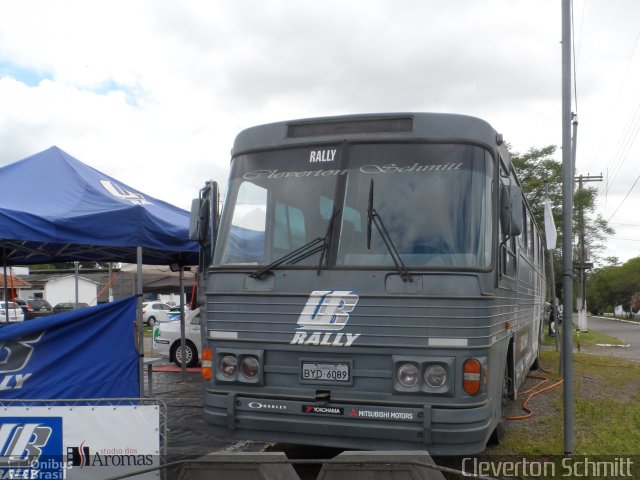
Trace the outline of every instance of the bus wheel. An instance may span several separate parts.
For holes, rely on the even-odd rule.
[[[544,322],[541,322],[540,330],[538,338],[538,344],[535,358],[530,369],[531,370],[540,370],[541,367],[540,362],[541,345],[542,341],[541,342],[540,337],[544,337]]]
[[[505,362],[505,367],[503,377],[502,389],[500,403],[501,403],[500,416],[500,420],[490,438],[489,443],[495,445],[499,445],[502,441],[506,432],[506,411],[509,398],[510,379],[509,375],[508,362]]]

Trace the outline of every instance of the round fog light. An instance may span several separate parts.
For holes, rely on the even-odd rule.
[[[235,376],[237,372],[237,361],[236,357],[229,355],[225,355],[227,356],[222,357],[219,363],[219,370],[224,376],[231,377]]]
[[[446,371],[444,367],[440,365],[431,365],[426,368],[424,375],[425,381],[430,387],[436,388],[441,387],[445,384],[447,379],[447,375]]]
[[[414,387],[418,383],[419,375],[419,371],[416,365],[410,364],[404,364],[398,368],[397,373],[397,378],[400,384],[405,387]]]
[[[242,359],[240,368],[243,375],[248,378],[253,378],[257,376],[259,372],[259,362],[255,357],[247,356]]]

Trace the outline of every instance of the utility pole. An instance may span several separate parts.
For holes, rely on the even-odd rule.
[[[571,153],[571,80],[572,76],[571,59],[572,44],[571,39],[571,0],[562,0],[561,8],[562,42],[562,113],[561,121],[562,131],[562,168],[563,214],[563,303],[562,356],[564,379],[563,388],[564,418],[564,455],[572,455],[575,447],[574,407],[573,372],[573,324],[572,305],[573,289],[572,240],[573,236],[572,229],[573,195],[574,174]]]
[[[578,310],[578,329],[582,331],[587,331],[586,306],[586,271],[593,268],[593,263],[588,262],[585,238],[584,205],[580,203],[579,210],[579,242],[580,248],[577,255],[578,261],[574,263],[574,267],[579,273],[579,279],[580,283],[579,287],[580,295]],[[591,182],[598,182],[603,180],[602,175],[594,176],[585,176],[581,175],[574,180],[578,180],[578,192],[582,191],[584,183]]]

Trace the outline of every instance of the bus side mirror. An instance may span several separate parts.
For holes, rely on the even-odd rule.
[[[522,231],[523,221],[523,196],[522,189],[516,185],[502,185],[500,199],[500,209],[502,233],[505,235],[514,236],[520,235]]]
[[[207,239],[209,216],[209,200],[206,198],[196,198],[192,200],[189,229],[189,239],[203,244]]]
[[[189,229],[189,239],[198,242],[203,245],[215,241],[215,237],[217,230],[219,214],[218,209],[218,204],[219,188],[217,182],[213,181],[207,181],[205,187],[201,189],[199,197],[192,200]]]

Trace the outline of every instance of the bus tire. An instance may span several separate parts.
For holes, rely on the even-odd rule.
[[[489,443],[493,445],[499,445],[502,441],[506,433],[506,414],[507,406],[510,396],[510,384],[511,380],[509,374],[509,366],[508,361],[505,361],[505,365],[503,377],[501,397],[500,400],[500,420],[493,431],[489,440]]]
[[[544,337],[544,322],[541,322],[539,335],[538,336],[538,343],[537,347],[536,356],[531,366],[530,370],[540,370],[541,366],[540,361],[541,346],[542,342],[539,337]]]

